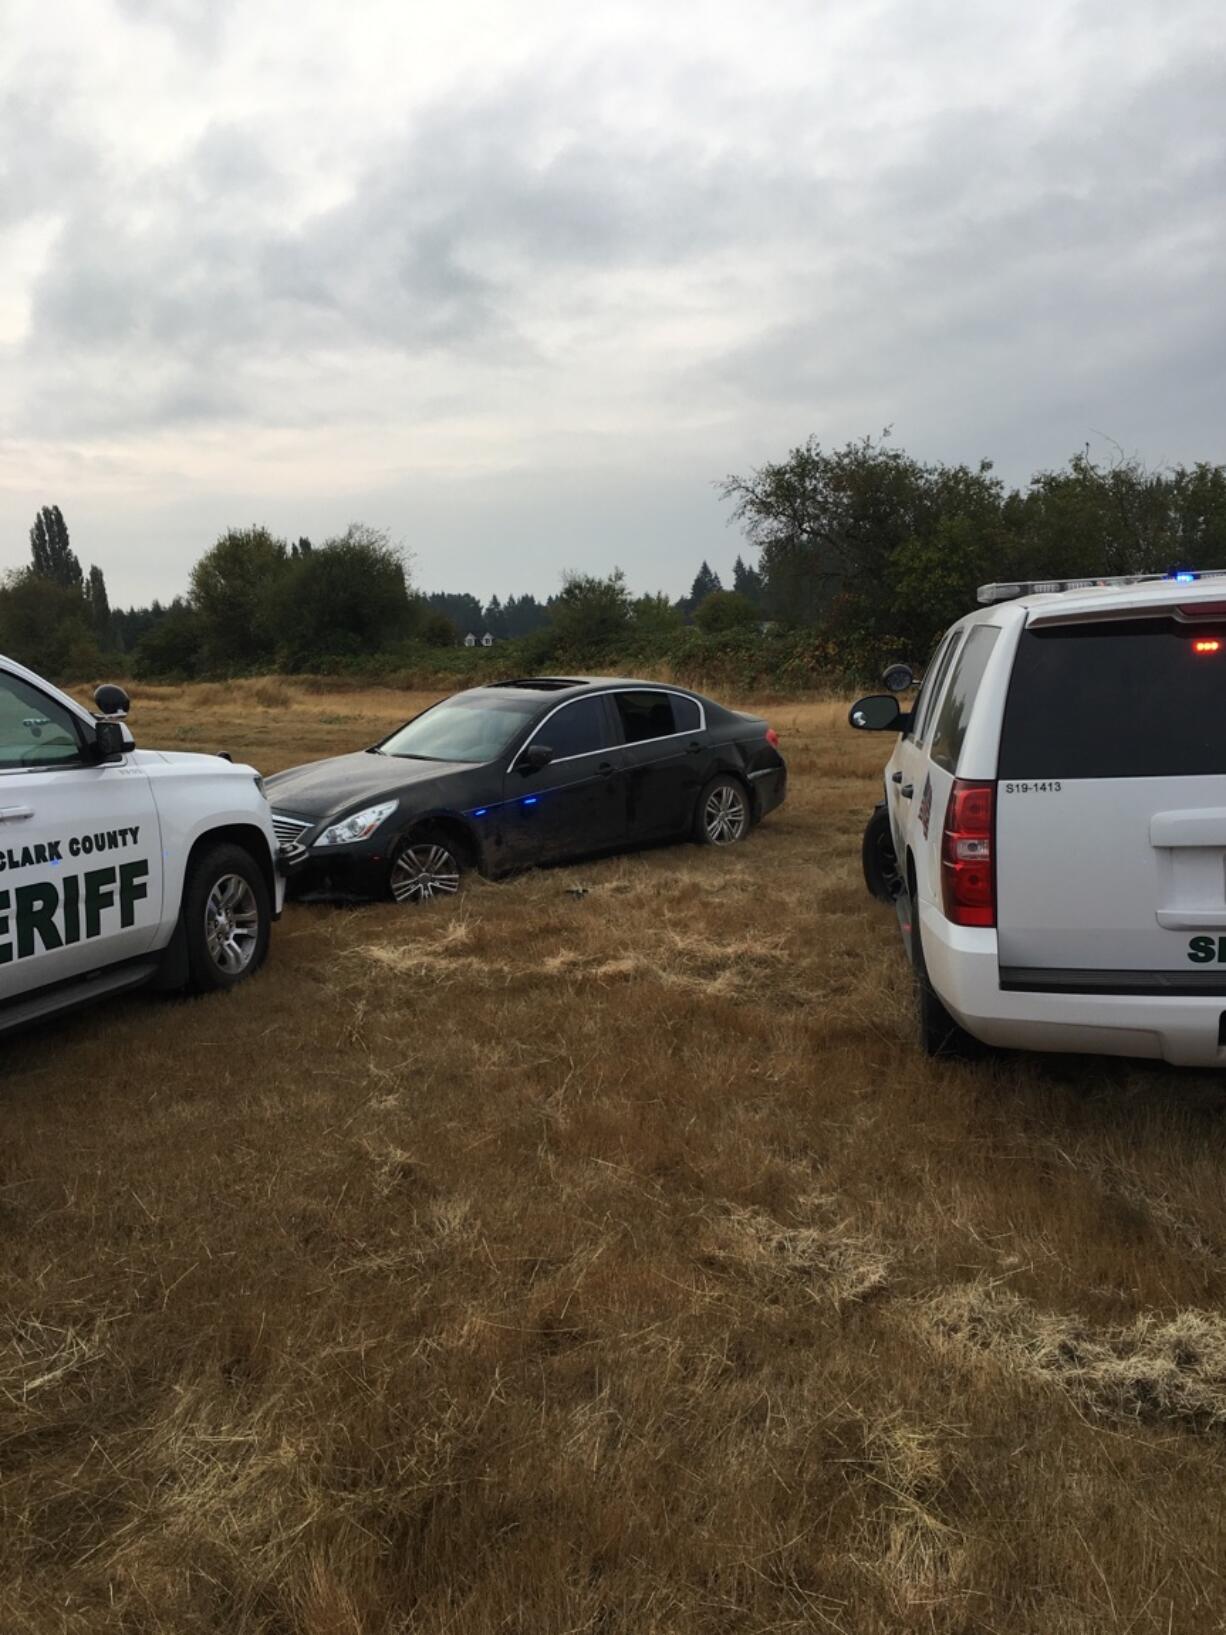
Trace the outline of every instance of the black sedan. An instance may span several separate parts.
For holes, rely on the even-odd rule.
[[[455,892],[466,867],[492,876],[517,868],[682,836],[719,847],[735,843],[786,796],[786,769],[775,734],[764,720],[734,711],[680,688],[633,680],[532,678],[510,680],[461,692],[428,709],[370,749],[296,767],[265,780],[293,894],[423,900]]]

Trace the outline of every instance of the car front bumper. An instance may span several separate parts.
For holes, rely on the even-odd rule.
[[[390,861],[385,845],[370,842],[316,849],[291,841],[282,845],[277,864],[285,872],[288,896],[292,899],[328,899],[344,901],[365,901],[387,896]]]
[[[1173,994],[1086,994],[1010,991],[1001,987],[996,930],[954,926],[931,903],[919,905],[924,957],[933,987],[951,1015],[972,1035],[990,1045],[1008,1048],[1146,1058],[1183,1066],[1226,1067],[1226,1047],[1219,1043],[1226,1002],[1224,996]]]

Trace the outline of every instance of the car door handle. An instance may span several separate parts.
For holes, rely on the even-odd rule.
[[[704,746],[699,742],[695,741],[690,743],[687,747],[687,753],[692,755],[701,753]]]
[[[13,822],[26,820],[34,816],[33,808],[26,806],[13,806],[15,807],[0,808],[0,822]]]
[[[904,784],[901,788],[900,793],[905,798],[910,800],[913,796],[913,784]]]
[[[598,764],[596,770],[598,775],[602,778],[607,778],[615,772],[616,768],[612,763],[606,761]]]
[[[903,782],[903,775],[901,769],[894,772],[891,780],[894,784],[899,785]]]

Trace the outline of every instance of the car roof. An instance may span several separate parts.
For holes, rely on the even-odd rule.
[[[628,677],[600,676],[570,677],[516,677],[483,684],[480,690],[496,691],[510,689],[540,693],[543,699],[547,697],[557,700],[582,696],[594,690],[628,687],[674,692],[693,697],[701,697],[688,689],[674,684]]]

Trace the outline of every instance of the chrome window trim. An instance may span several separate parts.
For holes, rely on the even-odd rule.
[[[563,700],[544,716],[512,758],[512,766],[530,746],[551,718],[567,707],[590,698],[614,698],[619,692],[646,692],[659,693],[671,698],[681,698],[696,705],[699,712],[699,727],[649,739],[616,743],[594,750],[557,758],[548,764],[555,766],[596,755],[608,754],[623,749],[636,748],[642,745],[667,741],[674,738],[689,737],[706,731],[706,713],[701,700],[696,697],[665,686],[645,685],[610,687]]]

